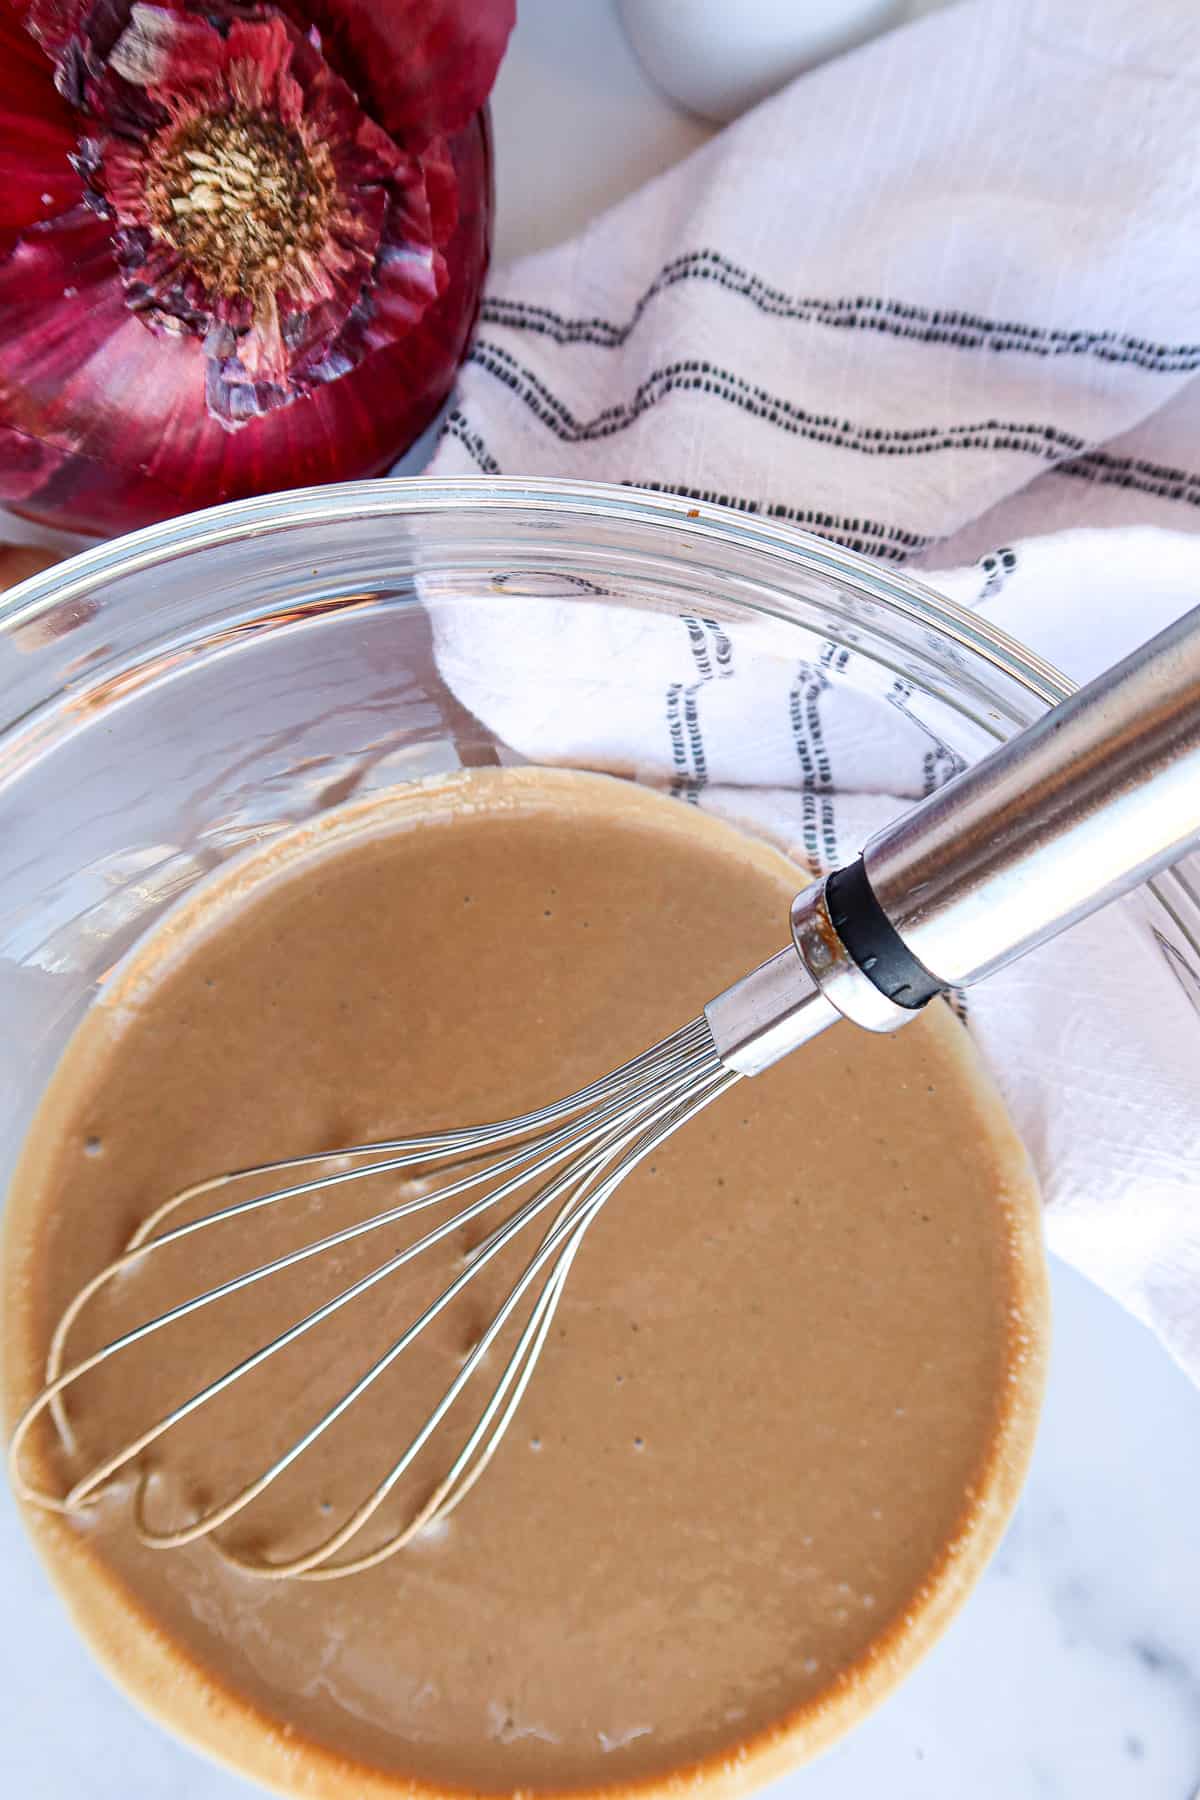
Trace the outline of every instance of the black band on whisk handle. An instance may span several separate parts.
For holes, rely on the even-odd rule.
[[[1199,607],[875,835],[859,860],[798,894],[790,911],[794,945],[710,1002],[705,1011],[718,1054],[728,1068],[755,1075],[844,1017],[875,1032],[897,1030],[936,993],[985,979],[1200,845],[1200,613]]]
[[[830,874],[825,885],[825,900],[832,925],[858,967],[882,993],[896,1005],[909,1009],[918,1009],[941,990],[941,985],[916,959],[880,905],[861,859]]]
[[[1198,607],[875,836],[864,851],[861,878],[912,964],[937,988],[970,985],[1016,959],[1159,871],[1200,843],[1200,613]]]

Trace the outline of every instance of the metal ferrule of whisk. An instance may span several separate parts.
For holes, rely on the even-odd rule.
[[[138,1471],[134,1514],[145,1542],[165,1549],[209,1537],[222,1555],[264,1578],[331,1579],[375,1566],[460,1503],[494,1454],[528,1385],[584,1233],[617,1186],[656,1147],[743,1076],[754,1076],[843,1018],[873,1031],[895,1031],[940,992],[982,980],[1200,845],[1200,612],[1199,608],[881,832],[856,861],[803,891],[792,904],[790,945],[707,1005],[704,1016],[584,1090],[529,1115],[495,1124],[296,1158],[218,1176],[169,1199],[140,1227],[124,1253],[94,1277],[62,1318],[51,1342],[44,1388],[20,1420],[9,1449],[14,1486],[30,1502],[72,1514],[124,1471]],[[182,1527],[156,1531],[147,1519],[147,1453],[171,1428],[463,1225],[494,1212],[501,1215],[457,1276],[312,1426],[246,1485]],[[185,1317],[345,1243],[429,1211],[436,1223],[79,1477],[66,1495],[48,1492],[24,1473],[30,1431],[47,1414],[68,1445],[67,1391],[93,1368]],[[533,1227],[533,1253],[435,1408],[354,1512],[305,1554],[278,1560],[236,1554],[214,1535],[300,1460],[518,1234]],[[137,1326],[77,1363],[67,1358],[74,1322],[98,1290],[138,1260],[199,1231],[252,1228],[255,1213],[375,1175],[439,1165],[447,1178],[436,1188],[264,1263]],[[487,1354],[511,1319],[519,1337],[448,1469],[433,1474],[426,1499],[404,1524],[372,1542],[371,1522],[484,1370]],[[285,1178],[284,1187],[238,1200],[238,1184],[268,1174]],[[216,1211],[171,1222],[209,1192],[227,1197]]]

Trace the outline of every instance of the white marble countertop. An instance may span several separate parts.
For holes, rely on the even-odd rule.
[[[1056,1334],[1048,1402],[1033,1472],[1013,1526],[989,1572],[947,1635],[908,1684],[842,1746],[771,1790],[781,1800],[1200,1800],[1200,1397],[1138,1325],[1069,1271],[1055,1267]],[[643,78],[606,0],[522,0],[522,18],[495,97],[499,198],[498,253],[505,257],[546,246],[705,140],[710,129],[670,107]],[[174,1743],[118,1697],[78,1642],[33,1560],[6,1491],[0,1489],[0,1795],[29,1800],[133,1800],[169,1794],[176,1800],[230,1800],[253,1790]]]

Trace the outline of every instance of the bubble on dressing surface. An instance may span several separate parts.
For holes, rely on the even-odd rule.
[[[495,1700],[487,1703],[488,1736],[505,1745],[525,1739],[533,1739],[554,1745],[561,1741],[557,1735],[545,1727],[533,1722],[519,1720],[511,1707]]]
[[[639,1725],[608,1733],[598,1729],[596,1736],[601,1748],[606,1753],[618,1750],[638,1739],[652,1734],[653,1727],[649,1725]]]

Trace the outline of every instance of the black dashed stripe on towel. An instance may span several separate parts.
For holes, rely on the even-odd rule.
[[[1200,369],[1200,344],[1161,344],[1133,334],[1107,329],[1049,327],[994,319],[959,308],[933,308],[883,297],[855,296],[824,298],[795,296],[767,282],[715,250],[697,250],[668,261],[642,292],[627,319],[615,323],[595,317],[570,318],[546,306],[503,298],[486,298],[480,312],[482,322],[542,335],[559,344],[585,343],[615,349],[626,343],[654,299],[682,283],[697,281],[715,285],[737,295],[765,315],[834,329],[870,331],[911,341],[998,354],[1022,354],[1047,358],[1087,356],[1156,373],[1190,373]]]
[[[681,619],[698,679],[688,684],[677,681],[669,684],[666,696],[666,716],[672,763],[675,772],[670,789],[672,796],[696,803],[709,778],[708,764],[700,718],[699,696],[704,687],[713,680],[725,678],[733,673],[733,644],[723,627],[715,620],[685,614]]]
[[[700,392],[720,400],[787,433],[871,456],[920,455],[946,450],[1014,451],[1051,462],[1080,457],[1088,447],[1081,437],[1048,424],[986,420],[946,426],[876,427],[809,411],[702,359],[688,359],[663,366],[640,384],[631,399],[606,408],[589,420],[582,420],[530,370],[496,344],[480,340],[467,359],[506,385],[558,439],[567,443],[583,443],[611,437],[625,430],[675,392]]]
[[[712,644],[712,653],[718,679],[725,679],[734,675],[733,648],[732,640],[717,621],[705,618],[702,623],[711,636]]]
[[[695,804],[708,780],[707,764],[699,717],[697,693],[704,683],[702,679],[694,683],[672,682],[668,687],[666,697],[666,718],[672,763],[675,772],[670,789],[671,797],[684,799]]]
[[[482,472],[488,474],[500,474],[500,465],[488,449],[482,436],[470,427],[462,412],[456,408],[447,416],[439,436],[439,441],[450,436],[463,445]]]
[[[1057,464],[1053,472],[1101,485],[1115,486],[1195,507],[1200,505],[1200,473],[1155,463],[1144,459],[1120,456],[1101,451],[1095,451]]]
[[[708,780],[707,764],[703,739],[700,727],[697,696],[701,683],[695,683],[688,686],[684,691],[683,702],[685,734],[692,763],[692,775],[688,798],[695,801]]]
[[[690,616],[684,616],[682,621],[688,634],[689,644],[701,680],[711,680],[713,673],[707,634],[700,620]]]
[[[688,634],[690,648],[701,680],[709,681],[716,677],[725,678],[733,674],[733,645],[728,635],[717,621],[684,615],[682,621]]]
[[[622,485],[636,486],[650,492],[670,494],[708,504],[722,505],[747,514],[797,524],[854,550],[886,560],[901,562],[925,548],[934,540],[929,536],[866,518],[836,515],[820,509],[792,506],[779,502],[659,481],[625,481]]]
[[[979,559],[978,565],[984,578],[975,604],[980,604],[994,597],[1003,589],[1017,568],[1017,554],[1011,547],[1000,547]]]
[[[927,796],[966,768],[966,762],[929,725],[912,711],[910,705],[914,691],[913,684],[902,677],[897,677],[887,697],[889,703],[899,711],[916,731],[926,738],[929,746],[923,757],[923,795]]]
[[[815,871],[829,870],[838,864],[838,850],[831,767],[821,717],[820,702],[830,683],[821,670],[803,662],[799,667],[789,695],[791,729],[801,776],[801,840],[805,857]]]

